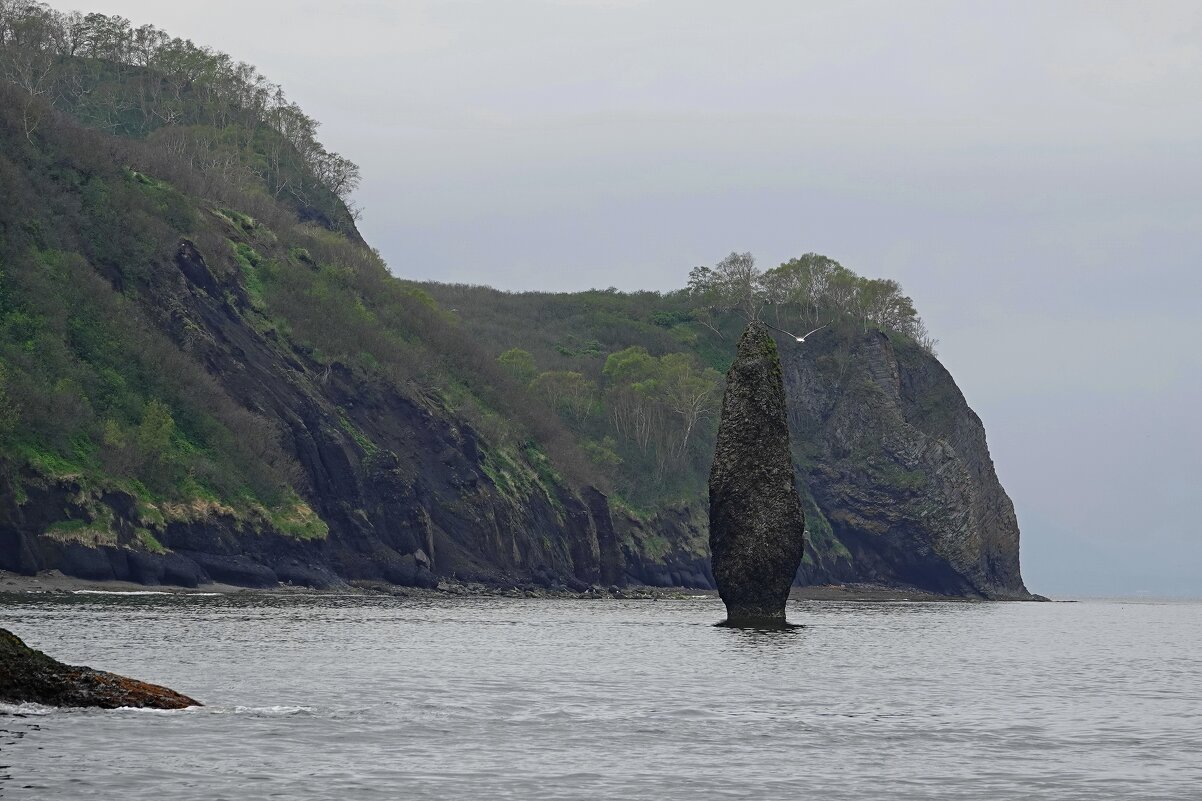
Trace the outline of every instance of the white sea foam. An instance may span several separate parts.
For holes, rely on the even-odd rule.
[[[55,708],[34,703],[27,702],[18,704],[0,703],[0,715],[8,715],[39,716],[48,715],[56,711]]]
[[[102,595],[125,596],[155,596],[186,595],[190,597],[219,596],[224,594],[217,592],[182,592],[139,590],[107,590],[81,589],[72,591],[72,594],[81,595]]]
[[[154,591],[144,590],[132,591],[110,590],[79,589],[71,591],[74,595],[122,595],[145,596],[168,595],[173,594],[165,591]]]
[[[271,706],[237,706],[230,710],[213,710],[217,711],[230,711],[234,714],[239,714],[265,716],[286,716],[311,714],[316,710],[312,707],[287,705],[275,705]]]
[[[203,706],[194,705],[180,709],[159,709],[147,707],[137,707],[125,706],[116,708],[114,711],[123,712],[129,712],[153,714],[174,714],[205,711]]]

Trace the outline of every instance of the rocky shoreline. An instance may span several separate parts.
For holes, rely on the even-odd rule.
[[[270,588],[251,588],[220,583],[206,584],[193,588],[170,586],[149,586],[130,582],[94,581],[67,576],[57,571],[47,571],[32,577],[0,570],[0,594],[88,594],[92,593],[190,595],[351,595],[426,598],[487,597],[543,599],[616,600],[677,600],[718,596],[716,591],[684,588],[662,588],[642,586],[610,587],[591,586],[579,591],[568,588],[549,588],[527,583],[499,584],[442,579],[435,588],[417,588],[370,581],[356,581],[337,587],[321,589],[283,584]],[[794,601],[929,602],[979,602],[981,598],[941,595],[917,589],[867,584],[841,584],[833,585],[793,587],[789,597]],[[1032,600],[1048,600],[1040,596],[1034,596]]]

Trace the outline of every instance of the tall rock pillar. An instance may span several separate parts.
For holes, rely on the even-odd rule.
[[[715,453],[709,481],[711,563],[718,590],[727,608],[729,625],[782,624],[785,620],[785,603],[804,551],[804,516],[791,457],[782,372],[778,350],[765,325],[753,320],[739,341],[737,357],[728,372]]]

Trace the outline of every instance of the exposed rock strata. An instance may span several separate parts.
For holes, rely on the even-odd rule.
[[[785,621],[785,602],[803,556],[805,519],[796,487],[787,420],[787,406],[778,350],[765,325],[753,320],[741,338],[734,363],[728,372],[714,459],[709,480],[710,514],[710,541],[714,576],[731,624]]]
[[[214,581],[261,588],[287,582],[325,589],[349,580],[381,580],[407,586],[434,587],[439,575],[502,583],[539,574],[566,586],[622,580],[625,572],[603,494],[559,485],[501,489],[489,474],[487,446],[473,429],[435,401],[339,363],[320,364],[307,352],[259,330],[235,269],[184,240],[170,263],[156,266],[143,310],[191,356],[201,361],[236,402],[275,422],[303,472],[297,489],[330,530],[325,539],[299,540],[219,511],[159,524],[138,519],[137,499],[117,491],[94,497],[70,481],[49,482],[28,474],[12,485],[0,480],[0,568],[28,575],[53,568],[81,578],[192,586]],[[48,534],[61,521],[90,523],[98,516],[110,520],[111,538],[75,541]],[[167,552],[153,553],[141,548],[136,531],[147,528]],[[0,478],[16,472],[0,462]]]
[[[813,546],[798,578],[806,584],[853,582],[912,587],[948,595],[1006,599],[1030,599],[1019,567],[1019,530],[1013,505],[999,481],[987,446],[984,428],[945,368],[934,357],[908,340],[893,340],[878,331],[845,337],[831,333],[808,340],[804,348],[790,349],[783,364],[791,401],[790,422],[802,482],[810,494],[808,527]]]
[[[118,491],[90,497],[69,479],[54,483],[0,464],[0,568],[26,574],[54,568],[80,578],[191,586],[211,581],[257,586],[285,582],[323,588],[358,579],[430,587],[443,575],[497,582],[551,575],[556,582],[711,587],[705,504],[692,500],[638,519],[611,509],[604,495],[589,488],[554,487],[517,497],[501,491],[486,471],[487,447],[472,429],[434,405],[338,363],[327,365],[256,330],[241,302],[236,277],[182,242],[173,263],[163,265],[146,300],[159,325],[209,369],[241,404],[277,422],[304,473],[302,492],[331,530],[325,540],[300,541],[219,513],[162,524],[138,520],[137,499]],[[784,353],[783,368],[791,402],[788,410],[811,538],[797,580],[803,584],[862,582],[989,598],[1027,598],[1018,563],[1019,532],[1013,507],[994,471],[981,423],[941,364],[912,343],[872,333],[825,332]],[[69,541],[46,534],[59,522],[91,520],[98,511],[112,521],[113,541]],[[167,552],[147,552],[135,534],[147,527]]]
[[[300,470],[293,488],[329,528],[329,537],[299,540],[273,528],[277,522],[211,506],[164,516],[132,495],[130,485],[55,470],[56,479],[20,467],[25,455],[0,454],[0,568],[26,574],[55,569],[81,578],[192,586],[212,581],[263,587],[285,582],[321,588],[358,580],[432,587],[443,577],[477,578],[499,586],[536,580],[542,585],[647,583],[659,586],[711,587],[706,502],[698,493],[656,510],[612,509],[602,493],[565,481],[510,447],[507,466],[498,462],[499,444],[476,432],[438,391],[385,378],[352,346],[335,362],[287,332],[250,293],[249,274],[230,254],[229,245],[251,247],[269,264],[293,258],[317,272],[320,261],[237,213],[238,222],[206,201],[193,204],[199,223],[184,240],[146,239],[160,255],[135,265],[138,287],[124,287],[123,271],[111,257],[92,265],[188,358],[196,359],[235,402],[274,426]],[[790,417],[811,540],[797,578],[801,583],[864,582],[991,598],[1028,598],[1019,570],[1017,525],[1012,507],[994,472],[981,424],[937,359],[903,338],[867,332],[843,319],[786,354],[785,379],[793,398]],[[76,184],[70,175],[92,176],[112,150],[99,139],[55,123],[38,140],[57,149],[36,157],[27,136],[7,136],[2,184],[32,198],[44,187]],[[93,234],[50,235],[59,225],[42,226],[37,215],[59,213],[49,206],[9,219],[15,237],[45,255],[82,246]],[[673,325],[656,346],[665,353],[702,343],[707,334]],[[528,299],[480,289],[509,306],[513,325],[534,325]],[[350,214],[329,215],[302,203],[300,217],[343,230]],[[663,316],[640,302],[630,309],[642,325],[686,318],[679,309]],[[471,314],[427,343],[456,336],[476,338]],[[26,259],[18,259],[5,280],[17,278]],[[72,217],[82,195],[61,208]],[[630,343],[606,340],[609,351]],[[79,253],[90,259],[109,247]]]
[[[161,709],[180,709],[201,704],[197,701],[167,688],[87,667],[66,665],[24,644],[20,638],[5,629],[0,629],[0,703],[34,703],[59,707],[96,707],[110,709],[122,707],[137,707]]]

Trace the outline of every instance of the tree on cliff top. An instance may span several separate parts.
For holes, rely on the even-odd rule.
[[[757,319],[767,297],[763,283],[763,272],[755,266],[755,260],[751,253],[733,252],[712,267],[698,266],[690,272],[688,288],[706,307],[727,310],[739,310],[752,319]]]
[[[33,0],[0,0],[0,78],[23,89],[22,128],[30,141],[44,121],[47,105],[70,114],[86,125],[116,135],[149,140],[161,154],[218,177],[223,181],[263,187],[274,199],[289,199],[304,219],[316,219],[333,228],[350,232],[358,213],[349,200],[360,179],[359,167],[344,156],[326,149],[317,139],[318,123],[287,98],[282,88],[261,75],[253,66],[234,60],[228,55],[171,35],[150,25],[136,27],[125,17],[98,14],[62,13]]]
[[[687,292],[700,305],[693,311],[695,320],[721,336],[721,329],[711,317],[716,313],[737,311],[749,319],[760,319],[771,312],[777,325],[814,324],[834,319],[848,322],[867,330],[873,327],[909,336],[932,353],[936,342],[929,334],[909,297],[904,295],[900,284],[894,280],[863,278],[830,257],[809,253],[766,271],[758,269],[751,253],[732,253],[712,267],[698,266],[690,272]]]

